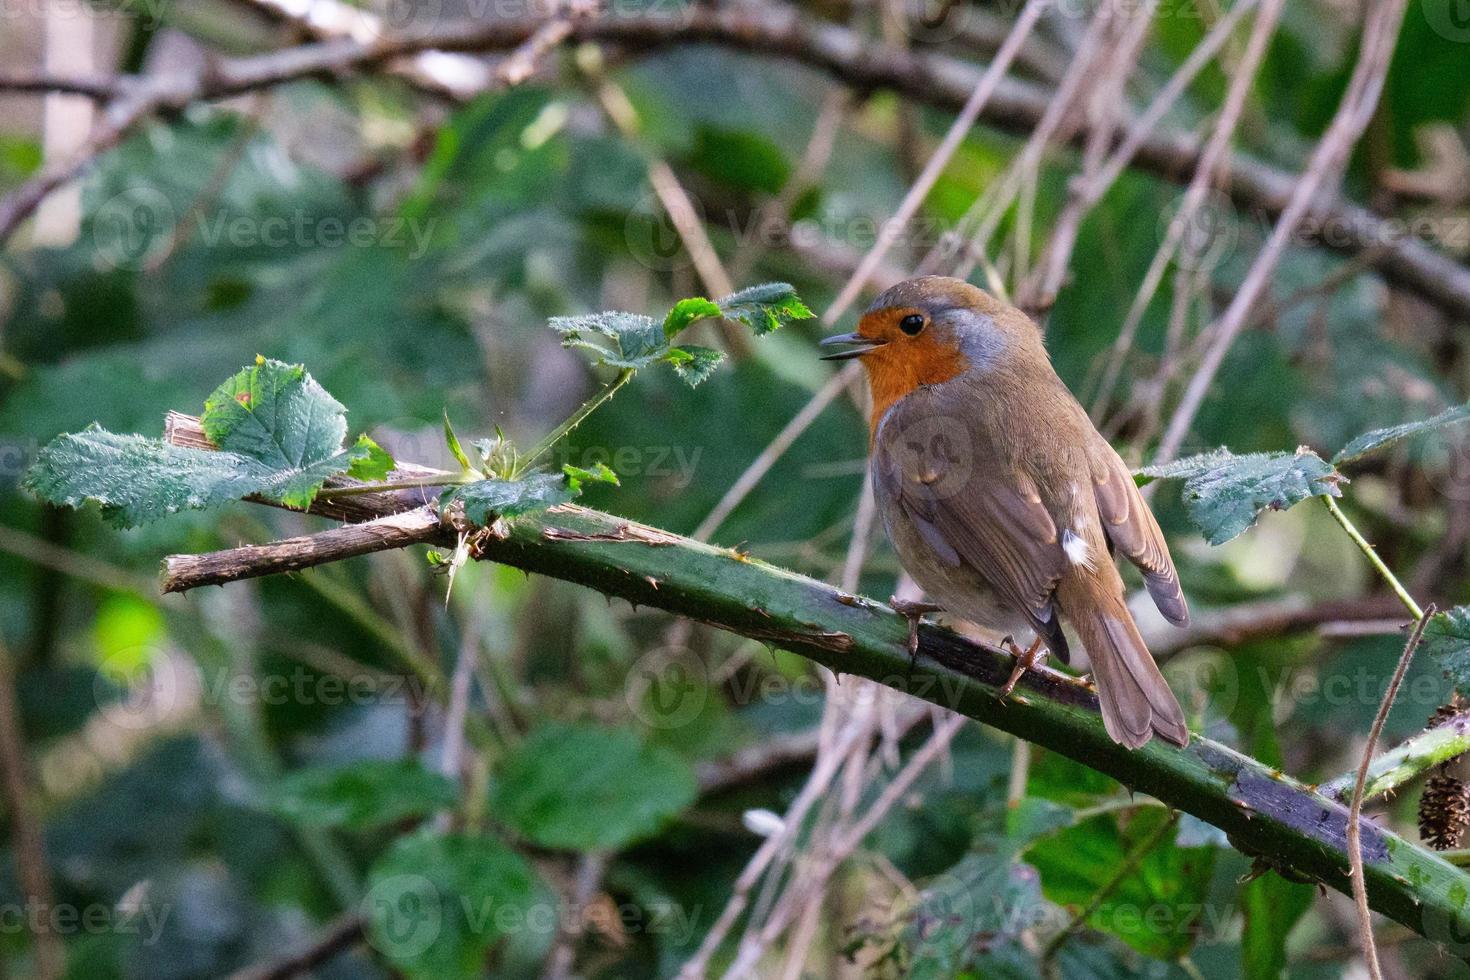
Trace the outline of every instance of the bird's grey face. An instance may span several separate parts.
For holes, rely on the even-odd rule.
[[[993,318],[986,314],[965,306],[952,306],[930,310],[931,327],[940,341],[959,350],[974,369],[985,370],[995,363],[1003,348],[1004,339]]]

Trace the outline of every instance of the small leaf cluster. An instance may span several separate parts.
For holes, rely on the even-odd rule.
[[[771,283],[751,287],[716,302],[700,297],[681,299],[660,322],[653,317],[623,312],[608,312],[551,319],[550,326],[563,336],[563,346],[591,351],[596,363],[627,370],[637,370],[660,362],[669,364],[680,378],[692,387],[706,380],[724,360],[722,352],[696,345],[674,345],[674,338],[698,321],[721,318],[745,324],[761,336],[793,322],[814,316],[788,283]]]

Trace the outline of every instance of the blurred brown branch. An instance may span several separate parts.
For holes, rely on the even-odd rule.
[[[373,70],[420,51],[481,52],[513,50],[531,39],[548,21],[544,18],[517,18],[442,26],[427,31],[365,43],[343,40],[303,45],[266,54],[214,61],[202,74],[144,79],[44,79],[55,90],[117,91],[102,132],[94,135],[85,154],[36,186],[24,185],[0,204],[0,243],[4,242],[49,191],[84,172],[96,156],[118,142],[140,121],[194,101],[220,99],[308,77],[337,77],[360,70]],[[803,63],[827,72],[857,89],[888,88],[943,109],[958,110],[976,89],[984,67],[946,56],[888,49],[847,28],[809,21],[789,11],[714,11],[696,7],[679,16],[618,14],[574,22],[566,41],[614,43],[631,52],[648,52],[679,44],[703,42]],[[1306,217],[1330,233],[1315,238],[1322,246],[1350,254],[1381,247],[1374,266],[1390,283],[1414,292],[1457,317],[1470,317],[1470,270],[1362,207],[1340,200],[1314,203]],[[1296,191],[1298,176],[1234,153],[1223,166],[1222,189],[1241,210],[1278,218]],[[1007,132],[1028,134],[1045,115],[1052,94],[1045,86],[1003,78],[985,105],[981,120]],[[1136,168],[1172,181],[1184,181],[1197,170],[1203,148],[1192,134],[1160,130],[1143,139],[1132,162]],[[44,92],[43,79],[0,77],[0,91]],[[1085,121],[1073,134],[1073,142],[1085,143],[1092,129]]]

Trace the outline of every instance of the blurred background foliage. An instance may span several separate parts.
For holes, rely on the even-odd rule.
[[[310,942],[339,917],[368,908],[372,938],[314,968],[318,977],[541,975],[565,920],[465,921],[466,910],[575,906],[574,969],[587,977],[671,976],[700,943],[760,839],[749,811],[784,811],[811,757],[793,750],[748,773],[729,766],[737,751],[799,745],[820,721],[824,687],[806,661],[701,627],[681,635],[709,671],[691,676],[677,724],[628,693],[645,657],[671,642],[668,617],[496,566],[466,567],[450,599],[421,554],[395,553],[165,601],[154,584],[159,556],[304,532],[319,522],[246,505],[114,533],[89,514],[42,509],[16,485],[39,444],[90,423],[156,435],[166,409],[196,411],[213,386],[258,354],[305,364],[363,428],[406,460],[445,466],[441,411],[468,441],[501,429],[528,446],[600,382],[544,325],[545,317],[608,308],[658,313],[680,296],[706,294],[684,252],[652,249],[668,231],[647,178],[648,159],[666,159],[698,203],[717,252],[755,281],[788,280],[817,311],[830,301],[950,121],[888,92],[857,93],[824,171],[788,203],[795,233],[767,248],[746,240],[754,210],[788,186],[835,82],[812,69],[694,44],[608,65],[643,124],[633,139],[608,122],[570,50],[522,86],[451,106],[384,76],[298,82],[147,123],[85,176],[68,241],[15,241],[0,262],[0,628],[58,908],[100,910],[97,928],[61,924],[69,977],[219,977]],[[1018,805],[1006,806],[1011,740],[971,725],[847,864],[828,898],[807,975],[1028,976],[1047,955],[1038,943],[1102,891],[1108,898],[1047,961],[1071,976],[1341,976],[1354,955],[1349,904],[1265,872],[1205,825],[1128,802],[1115,783],[1039,751]],[[1428,416],[1467,397],[1465,327],[1340,255],[1303,245],[1285,254],[1263,311],[1233,349],[1195,426],[1192,447],[1334,450],[1363,429]],[[589,489],[589,504],[688,534],[830,374],[812,347],[826,328],[814,319],[762,340],[696,391],[649,371],[575,435],[565,463],[611,463],[623,485]],[[1175,652],[1167,669],[1199,728],[1306,779],[1335,776],[1353,762],[1401,642],[1389,635],[1307,630],[1237,642],[1220,635]],[[1347,193],[1389,215],[1470,222],[1466,196],[1399,193],[1385,175],[1450,165],[1425,155],[1436,134],[1463,150],[1470,121],[1470,48],[1411,3],[1382,104],[1348,171]],[[859,495],[866,434],[859,408],[840,397],[715,531],[714,540],[824,578],[841,569]],[[1351,600],[1373,591],[1365,566],[1317,508],[1301,506],[1218,550],[1203,546],[1170,491],[1155,498],[1193,603],[1205,611]],[[1090,391],[1180,194],[1177,185],[1129,172],[1088,216],[1046,331],[1057,368],[1076,391]],[[1467,599],[1465,444],[1454,434],[1400,450],[1355,476],[1350,508],[1387,560],[1426,597]],[[1246,107],[1238,149],[1295,173],[1336,107],[1357,51],[1356,3],[1291,2]],[[98,23],[97,69],[153,66],[282,44],[280,28],[225,3],[68,8]],[[1173,300],[1169,276],[1144,318],[1107,417],[1133,463],[1149,453],[1139,385],[1154,376]],[[475,736],[456,780],[441,775],[445,715],[404,677],[405,660],[452,666],[473,661]],[[954,222],[1018,151],[1020,141],[980,126],[967,139],[922,208],[936,227]],[[1145,101],[1192,50],[1218,10],[1179,2],[1157,14],[1128,96]],[[13,188],[43,165],[38,98],[0,97],[0,189]],[[1201,303],[1203,321],[1226,303],[1270,226],[1254,215],[1221,212],[1223,251]],[[10,836],[0,883],[0,958],[15,977],[35,970]],[[1002,234],[1028,228],[1034,249],[1065,202],[1074,157],[1055,152],[1040,173],[1030,222],[1007,215]],[[1042,83],[1076,42],[1077,19],[1050,14],[1016,73]],[[1449,691],[1427,662],[1409,679],[1386,738],[1412,734]],[[1464,967],[1427,941],[1387,930],[1386,953],[1415,975],[1464,976]],[[1192,85],[1168,125],[1191,130],[1212,118],[1229,76],[1211,67]],[[0,44],[7,69],[38,64],[46,4]],[[898,567],[880,540],[863,567],[862,590],[887,597]],[[807,13],[870,30],[873,11],[824,2]],[[170,220],[115,229],[119,200]],[[1413,792],[1390,802],[1385,819],[1412,832]],[[434,944],[418,949],[410,907],[435,917]],[[1110,879],[1143,841],[1154,845],[1121,883]],[[901,243],[890,263],[910,268],[926,243]]]

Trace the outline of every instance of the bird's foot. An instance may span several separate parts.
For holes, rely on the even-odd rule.
[[[999,693],[999,697],[1002,701],[1008,698],[1019,681],[1027,672],[1045,661],[1047,653],[1039,637],[1023,652],[1008,635],[1001,643],[1013,656],[1016,662],[1011,673]]]
[[[905,600],[890,596],[889,603],[896,613],[908,621],[909,633],[907,648],[909,655],[909,669],[911,673],[918,652],[918,633],[921,620],[924,615],[943,611],[941,606],[926,602]]]

